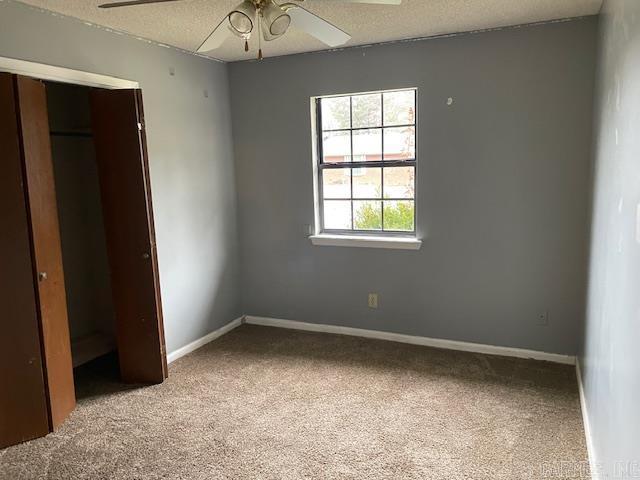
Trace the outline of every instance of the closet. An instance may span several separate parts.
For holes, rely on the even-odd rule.
[[[3,307],[0,332],[0,448],[43,436],[59,427],[75,407],[73,367],[117,348],[121,378],[124,382],[145,384],[162,382],[167,377],[167,370],[141,90],[110,90],[52,83],[0,72],[0,263],[0,300]]]
[[[113,306],[97,164],[91,122],[89,88],[75,85],[45,82],[50,133],[52,159],[59,221],[68,318],[71,342],[72,360],[74,368],[116,349],[115,311]]]

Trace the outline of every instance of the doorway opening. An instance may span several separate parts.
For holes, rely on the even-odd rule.
[[[45,81],[53,166],[61,242],[72,358],[77,397],[82,388],[78,381],[86,378],[86,372],[92,370],[92,366],[101,365],[101,371],[117,377],[118,368],[115,313],[113,302],[96,154],[92,128],[89,87]],[[90,362],[94,365],[79,368]]]

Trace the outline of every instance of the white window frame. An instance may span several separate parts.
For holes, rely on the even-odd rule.
[[[310,99],[311,111],[313,175],[314,213],[314,225],[313,232],[309,238],[314,245],[323,246],[356,247],[414,250],[420,249],[422,242],[417,236],[417,177],[418,173],[417,158],[417,138],[418,124],[417,113],[418,93],[417,88],[406,88],[346,94],[315,96]],[[414,166],[414,231],[393,231],[323,230],[322,217],[323,200],[321,196],[321,176],[322,172],[320,146],[319,103],[321,98],[342,97],[349,97],[353,96],[407,90],[414,90],[415,94],[416,116],[414,123],[416,134],[416,158],[410,161],[380,161],[381,166]],[[380,128],[385,128],[381,124]],[[349,165],[353,167],[353,162]]]

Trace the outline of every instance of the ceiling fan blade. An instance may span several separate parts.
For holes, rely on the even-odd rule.
[[[328,1],[339,1],[343,3],[352,3],[371,4],[394,5],[400,5],[402,2],[402,0],[325,0]]]
[[[228,18],[226,15],[218,25],[204,41],[199,47],[196,52],[201,53],[208,52],[216,49],[220,47],[225,40],[232,34],[231,30],[224,25]]]
[[[303,31],[311,35],[331,47],[336,47],[344,44],[351,39],[350,35],[318,16],[298,5],[286,10],[291,18],[291,25],[295,28]]]
[[[110,3],[99,5],[99,7],[104,9],[120,7],[141,5],[167,2],[182,1],[180,0],[132,0],[128,1],[124,1],[115,3]]]

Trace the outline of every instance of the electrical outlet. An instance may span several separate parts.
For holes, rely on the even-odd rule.
[[[376,293],[369,293],[368,298],[368,307],[370,308],[377,309],[378,307],[378,294]]]
[[[549,324],[549,312],[545,310],[544,311],[540,311],[537,316],[536,323],[537,325],[542,326],[548,326]]]

